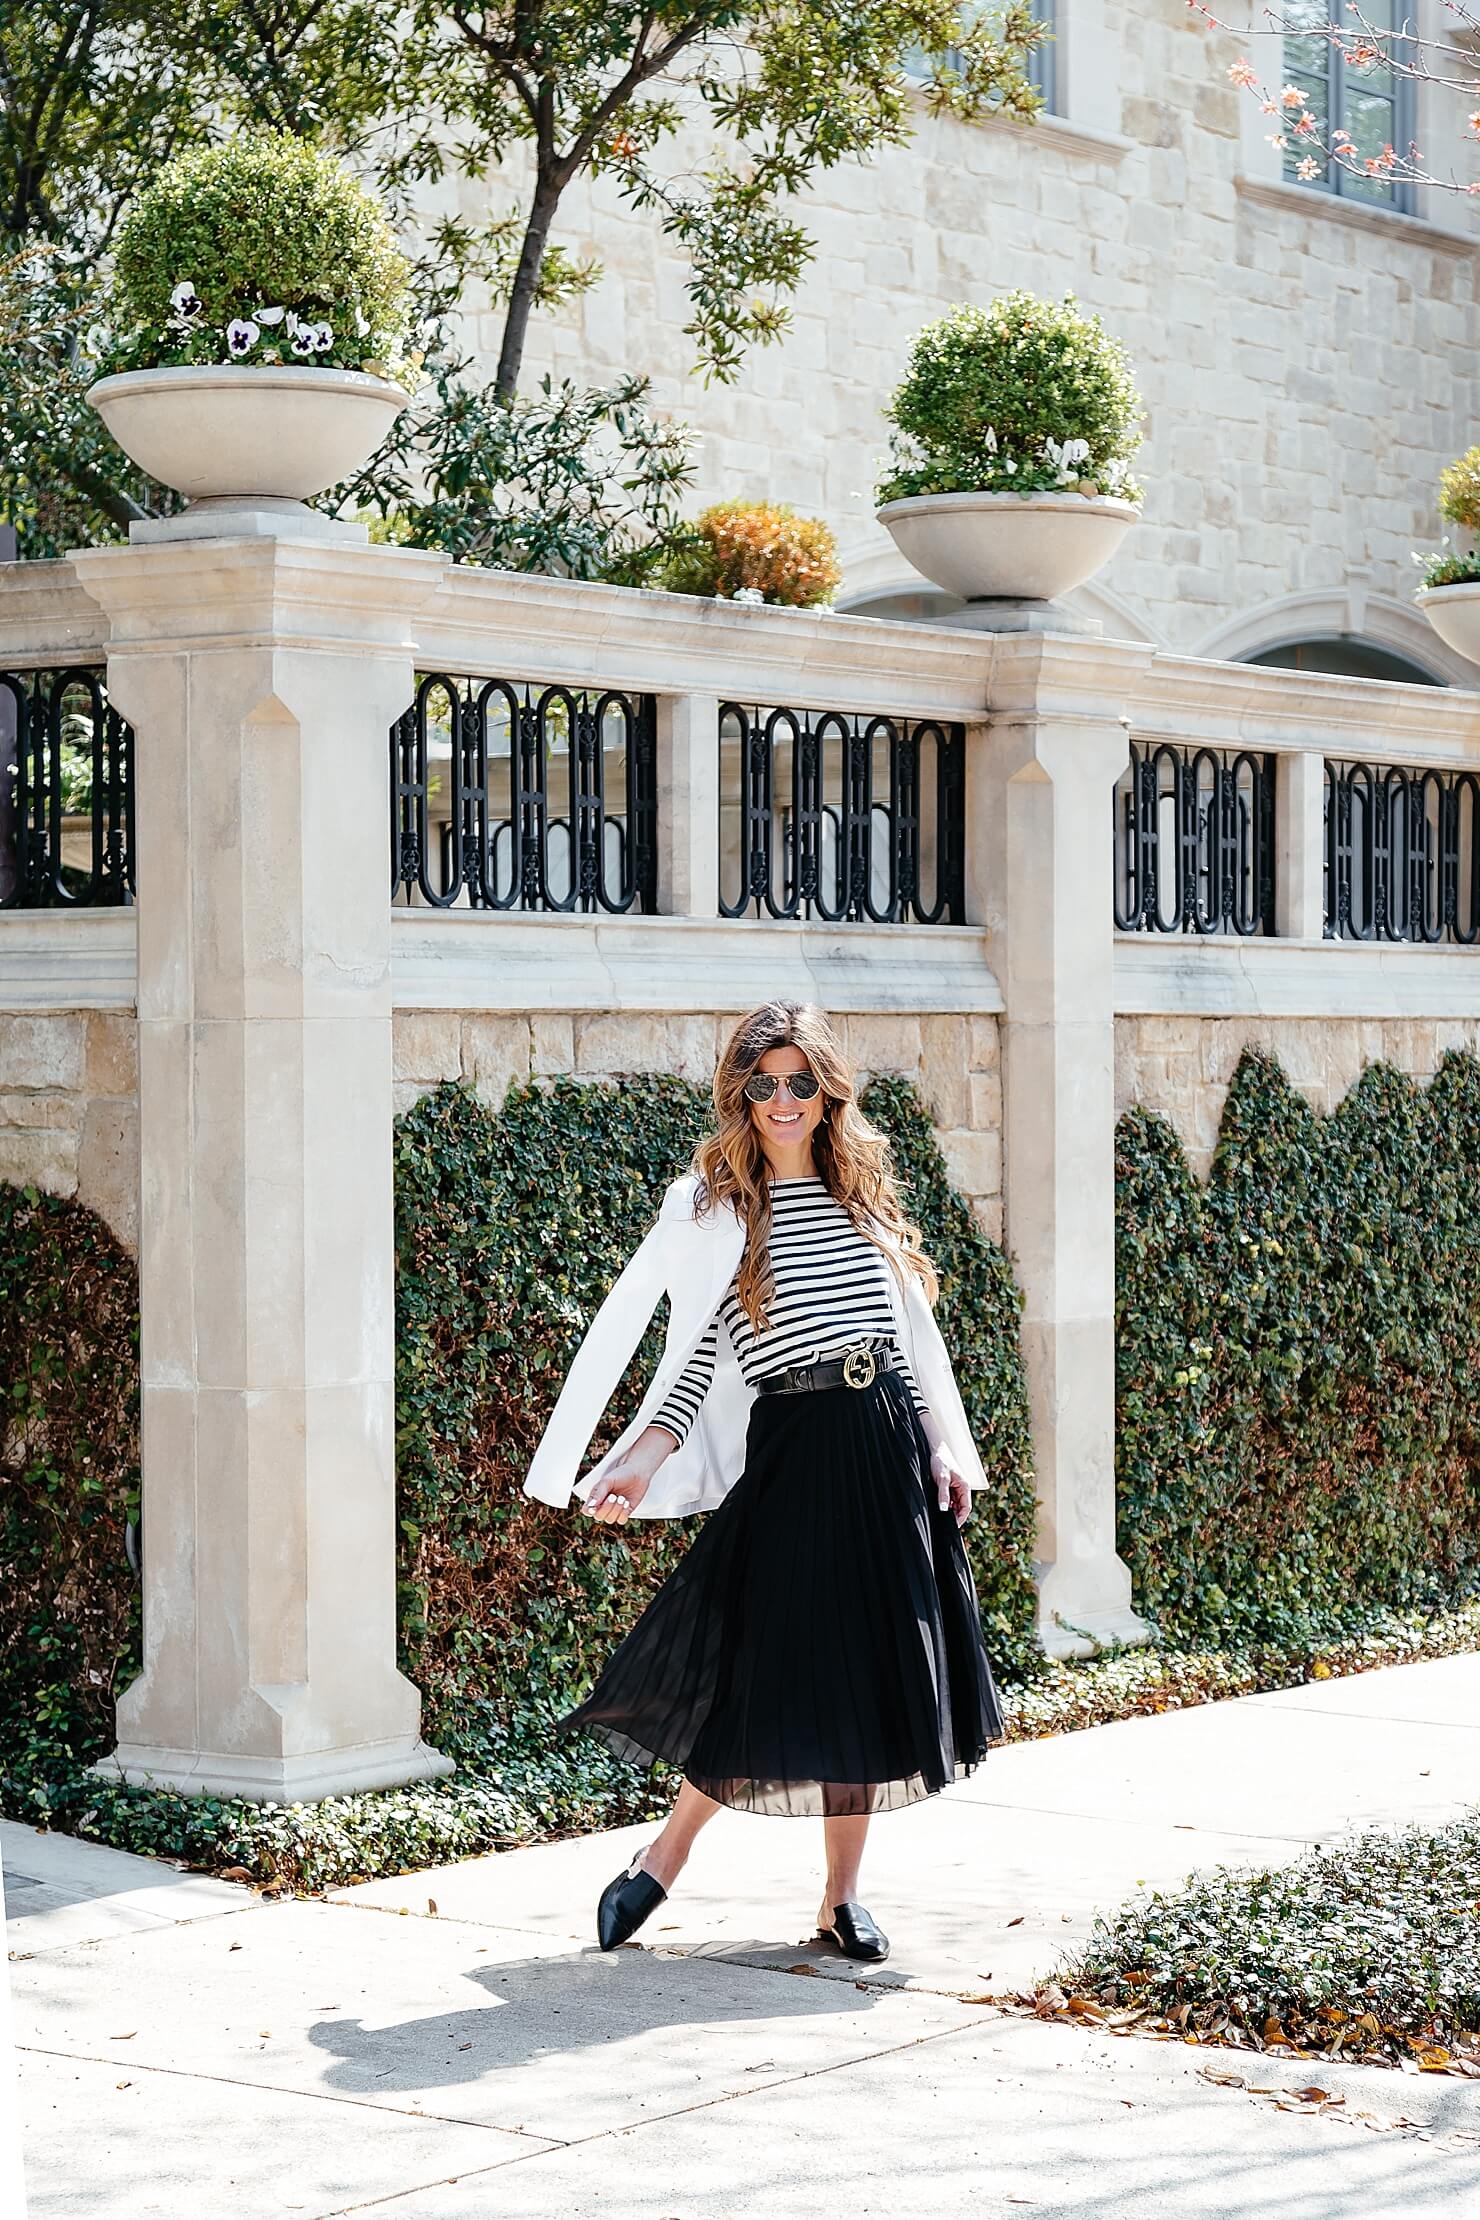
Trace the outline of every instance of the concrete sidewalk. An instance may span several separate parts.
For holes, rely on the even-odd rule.
[[[820,1885],[819,1826],[722,1813],[637,1945],[606,1956],[594,1947],[594,1898],[652,1826],[503,1854],[310,1902],[263,1904],[243,1890],[11,1826],[2,1831],[17,2034],[23,2050],[31,2220],[174,2220],[384,2212],[389,2220],[605,2214],[620,2220],[787,2219],[827,2208],[900,2220],[1006,2220],[1020,2212],[1115,2220],[1451,2220],[1480,2208],[1480,2093],[1468,2082],[1358,2067],[1318,2068],[1008,2018],[990,1999],[1046,1973],[1097,1912],[1202,1865],[1278,1860],[1372,1820],[1441,1819],[1480,1801],[1480,1657],[1418,1665],[995,1751],[973,1780],[874,1826],[862,1894],[895,1943],[889,1963],[867,1974],[809,1938]],[[1208,2072],[1277,2092],[1316,2080],[1347,2103],[1310,2117]]]

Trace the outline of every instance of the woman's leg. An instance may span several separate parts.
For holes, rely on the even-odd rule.
[[[860,1866],[869,1824],[869,1814],[829,1816],[823,1820],[827,1862],[827,1878],[818,1924],[830,1924],[832,1907],[857,1897]]]
[[[670,1888],[686,1861],[693,1842],[699,1831],[721,1807],[717,1801],[698,1790],[685,1778],[682,1782],[674,1806],[660,1833],[639,1855],[640,1866],[666,1890]]]

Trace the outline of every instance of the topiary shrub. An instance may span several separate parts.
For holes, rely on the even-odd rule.
[[[1071,293],[1054,303],[1017,290],[982,308],[960,306],[923,328],[913,344],[907,369],[886,413],[892,425],[890,465],[875,491],[879,505],[911,496],[965,492],[1073,492],[1141,499],[1128,465],[1140,443],[1141,406],[1127,356],[1094,315],[1082,315]]]
[[[257,131],[175,158],[139,194],[121,227],[115,259],[112,308],[118,334],[110,370],[217,363],[306,364],[391,374],[401,365],[408,335],[408,268],[378,204],[343,164],[286,133]]]
[[[671,591],[757,601],[792,607],[829,605],[841,579],[833,533],[822,520],[801,516],[788,506],[757,502],[727,502],[709,507],[698,518],[690,542],[670,563],[662,582]]]
[[[0,1184],[0,1589],[0,1759],[17,1770],[92,1760],[110,1740],[115,1698],[137,1670],[140,1627],[137,1587],[126,1557],[125,1528],[138,1509],[138,1296],[133,1260],[94,1213],[72,1202]]]
[[[1441,471],[1439,508],[1442,515],[1464,528],[1473,542],[1467,550],[1457,549],[1446,536],[1439,553],[1428,558],[1416,553],[1412,559],[1421,566],[1423,588],[1433,588],[1456,583],[1468,583],[1480,577],[1480,550],[1473,543],[1480,531],[1480,446],[1474,446]]]
[[[1386,1065],[1371,1065],[1330,1119],[1315,1115],[1267,1053],[1249,1050],[1236,1070],[1206,1191],[1197,1187],[1170,1126],[1139,1108],[1119,1121],[1117,1168],[1118,1493],[1120,1536],[1141,1607],[1174,1640],[1302,1646],[1316,1630],[1360,1626],[1385,1609],[1435,1608],[1480,1588],[1480,1279],[1475,1270],[1480,1203],[1480,1061],[1452,1051],[1425,1092]]]

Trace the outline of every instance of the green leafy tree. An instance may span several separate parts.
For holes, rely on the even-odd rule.
[[[344,497],[383,512],[417,540],[468,558],[627,576],[636,538],[673,536],[685,467],[674,435],[652,421],[640,375],[590,394],[575,386],[520,392],[531,318],[588,288],[601,272],[557,237],[561,204],[578,179],[605,179],[685,254],[689,270],[687,335],[705,375],[733,380],[750,345],[779,338],[812,249],[798,197],[822,172],[908,138],[918,103],[969,119],[1037,112],[1023,66],[1042,31],[1022,0],[990,10],[971,0],[750,0],[656,0],[645,6],[602,0],[412,0],[400,9],[369,0],[34,0],[0,18],[0,197],[11,253],[45,243],[62,255],[51,272],[72,306],[20,288],[31,385],[19,384],[10,348],[0,366],[0,405],[9,421],[47,368],[51,418],[67,417],[79,437],[24,440],[0,465],[0,494],[36,551],[115,528],[159,502],[87,423],[85,334],[116,225],[138,185],[169,153],[251,123],[276,125],[347,156],[385,200],[411,254],[428,354],[429,386],[408,428]],[[544,502],[569,498],[577,529],[535,529],[533,480],[523,496],[530,529],[479,535],[456,511],[488,470],[533,455]],[[485,286],[503,314],[495,378],[481,383],[459,342],[459,305],[470,285]],[[591,426],[563,488],[544,437],[552,419]],[[483,215],[423,215],[459,179]],[[68,500],[30,475],[61,469]],[[86,481],[54,456],[76,450]]]

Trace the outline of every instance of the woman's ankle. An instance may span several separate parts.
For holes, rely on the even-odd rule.
[[[670,1889],[687,1860],[688,1850],[664,1843],[660,1837],[644,1847],[637,1855],[640,1868],[649,1873],[665,1890]]]

